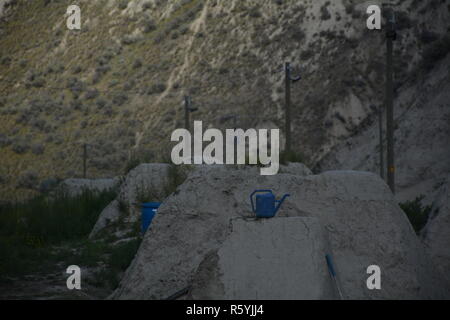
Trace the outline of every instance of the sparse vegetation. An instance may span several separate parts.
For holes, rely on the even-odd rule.
[[[142,67],[142,60],[138,59],[136,59],[133,64],[133,69],[138,69]]]
[[[296,41],[300,42],[304,40],[305,38],[305,34],[303,30],[296,28],[293,30],[292,31],[292,38]]]
[[[20,140],[21,141],[15,141],[12,146],[12,150],[17,154],[22,154],[26,153],[29,149],[29,145],[25,142]]]
[[[423,53],[423,62],[422,62],[424,69],[428,71],[432,69],[437,63],[448,55],[450,51],[450,35],[447,35],[440,39],[435,41],[427,47],[425,49]]]
[[[34,144],[31,148],[33,154],[38,155],[42,155],[44,153],[45,149],[44,145],[40,143],[36,144]]]
[[[4,66],[9,65],[12,61],[12,59],[8,56],[4,56],[6,57],[2,57],[0,61],[0,64]]]
[[[413,201],[409,201],[399,204],[400,206],[407,216],[416,233],[418,234],[426,224],[430,213],[432,208],[431,206],[426,206],[422,205],[422,201],[424,198],[424,196],[419,196]]]
[[[122,43],[125,45],[130,45],[136,42],[137,42],[138,39],[135,36],[131,35],[125,35],[122,40]]]
[[[169,2],[148,0],[139,2],[144,11],[125,0],[116,0],[112,6],[94,6],[89,19],[91,26],[87,32],[67,32],[61,27],[41,35],[46,25],[60,25],[62,1],[51,1],[52,10],[33,1],[17,7],[17,19],[2,20],[0,47],[9,49],[1,54],[2,69],[0,117],[4,126],[0,140],[3,163],[14,172],[8,181],[14,194],[28,191],[15,188],[20,172],[33,167],[43,179],[53,176],[64,176],[66,172],[80,173],[80,150],[69,150],[78,140],[100,135],[109,135],[109,127],[117,123],[134,129],[132,135],[114,135],[115,154],[99,149],[88,165],[93,177],[112,175],[122,169],[127,161],[129,149],[137,143],[134,137],[146,128],[142,142],[154,150],[161,147],[170,131],[183,126],[183,116],[179,95],[191,94],[200,111],[191,117],[213,124],[215,119],[230,112],[245,116],[251,114],[278,123],[283,107],[284,88],[277,64],[289,60],[305,76],[300,87],[293,86],[292,101],[297,110],[293,128],[296,135],[306,133],[302,148],[308,157],[321,148],[330,135],[326,127],[316,134],[312,127],[332,118],[335,110],[328,107],[351,92],[363,101],[376,83],[384,76],[382,63],[366,73],[365,65],[380,60],[380,51],[370,41],[362,41],[358,32],[352,32],[351,17],[366,13],[355,1],[344,1],[345,10],[331,1],[317,5],[279,0],[266,1],[261,3],[240,1],[229,7],[228,2],[191,0]],[[430,69],[447,54],[441,24],[429,24],[429,10],[438,8],[447,10],[440,0],[433,5],[417,3],[399,14],[399,27],[418,25],[414,30],[405,30],[396,48],[399,62],[395,73],[403,81],[401,70],[419,69],[417,47],[423,48],[423,64]],[[277,114],[259,102],[260,92],[272,92],[266,98],[267,104],[277,105]],[[357,70],[374,79],[357,89]],[[335,30],[327,31],[331,20],[340,15],[344,17]],[[239,103],[227,103],[227,97],[241,94],[246,97]],[[202,21],[200,13],[204,5],[208,6],[206,21]],[[317,28],[301,27],[316,23],[323,25]],[[416,16],[423,7],[423,19]],[[160,93],[165,93],[163,101],[157,98]],[[21,21],[36,21],[33,25]],[[307,102],[307,95],[314,97]],[[329,22],[321,23],[321,17]]]
[[[54,248],[55,245],[61,245],[70,241],[84,241],[95,223],[101,210],[111,201],[115,198],[116,194],[114,190],[98,193],[85,190],[80,196],[71,197],[63,191],[54,193],[50,195],[42,195],[22,203],[0,203],[0,257],[0,277],[13,276],[35,271],[41,267],[51,264],[61,258],[61,251]]]
[[[95,273],[94,277],[89,280],[93,286],[107,287],[111,290],[116,289],[119,283],[121,274],[125,271],[133,259],[139,247],[141,240],[139,237],[131,240],[112,246],[99,241],[85,256],[92,265],[98,265],[99,260],[105,264],[105,267]],[[87,261],[84,257],[83,261]]]
[[[165,197],[166,197],[175,192],[178,187],[183,183],[184,183],[187,177],[187,172],[186,168],[185,168],[171,164],[170,165],[168,171],[168,178],[167,176],[168,181],[164,188]]]
[[[128,5],[128,0],[120,0],[118,4],[118,8],[122,10],[126,9]]]
[[[290,152],[283,151],[280,155],[280,163],[284,165],[286,165],[290,162],[296,162],[303,163],[304,161],[303,157],[298,153],[294,151],[290,151]]]
[[[142,9],[145,11],[146,10],[151,9],[152,6],[150,2],[146,2],[142,5]]]
[[[35,188],[38,182],[38,177],[36,172],[28,170],[19,176],[17,183],[17,188],[33,189]]]
[[[10,145],[11,143],[11,138],[3,134],[0,134],[0,147],[6,147]]]
[[[321,20],[329,20],[331,17],[331,15],[328,9],[328,7],[330,4],[330,2],[328,1],[320,8],[321,14]]]
[[[253,18],[260,18],[262,16],[260,11],[258,7],[256,6],[254,7],[252,7],[249,11],[249,16]]]
[[[97,98],[99,95],[99,91],[96,89],[88,89],[85,94],[85,99],[87,100],[91,100]]]
[[[99,98],[96,100],[96,104],[99,109],[101,109],[107,105],[107,101],[103,98]]]
[[[128,96],[124,93],[116,93],[118,94],[114,95],[112,102],[116,105],[121,106],[128,100]]]
[[[147,93],[150,95],[157,94],[159,94],[165,91],[166,89],[166,85],[163,83],[156,83],[158,84],[154,84],[148,89]]]
[[[135,239],[130,241],[129,241],[116,245],[112,251],[109,262],[110,267],[118,272],[124,272],[127,268],[134,257],[139,247],[140,243],[140,239]]]
[[[137,187],[136,194],[136,199],[138,203],[155,202],[161,202],[177,190],[178,187],[186,180],[187,176],[187,169],[171,164],[168,169],[167,176],[167,180],[163,186],[161,191],[156,190],[162,188],[157,188],[151,185],[147,185],[143,183]]]

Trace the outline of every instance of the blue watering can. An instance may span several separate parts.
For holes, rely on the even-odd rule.
[[[142,204],[141,223],[141,230],[142,234],[146,234],[145,233],[149,227],[157,211],[161,204],[162,203],[154,202],[150,202],[148,203],[144,203]]]
[[[286,198],[290,196],[289,194],[285,194],[281,200],[276,200],[275,196],[271,190],[255,190],[250,196],[251,203],[253,212],[255,213],[257,218],[270,218],[274,217],[283,202]],[[257,195],[256,196],[256,209],[254,204],[253,197],[257,193],[262,193]],[[278,203],[278,205],[275,204]]]

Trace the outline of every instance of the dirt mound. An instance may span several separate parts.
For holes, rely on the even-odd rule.
[[[425,245],[435,265],[441,271],[443,278],[444,276],[450,287],[450,277],[448,272],[450,269],[450,192],[450,175],[449,175],[446,182],[440,189],[437,199],[432,208],[430,218],[422,234]]]
[[[89,237],[94,238],[103,230],[108,227],[113,226],[120,222],[122,230],[119,235],[127,232],[131,227],[130,223],[137,221],[139,216],[139,203],[147,201],[143,197],[147,197],[149,202],[150,197],[158,197],[162,192],[162,188],[166,185],[166,181],[168,176],[169,164],[142,164],[129,172],[125,180],[121,185],[118,197],[103,210]],[[122,218],[123,221],[118,221]]]
[[[328,245],[323,228],[317,218],[295,217],[288,218],[276,218],[269,220],[251,220],[237,219],[232,221],[232,232],[220,249],[208,255],[200,265],[193,279],[190,298],[202,300],[209,299],[260,299],[264,300],[293,299],[336,299],[338,296],[332,280],[329,275],[325,258],[329,251]]]
[[[316,217],[326,232],[339,276],[342,291],[347,299],[409,299],[442,297],[442,293],[419,240],[385,183],[375,174],[349,171],[339,172],[328,172],[318,175],[305,177],[287,174],[263,177],[258,174],[257,168],[238,169],[210,166],[196,170],[161,207],[143,241],[137,255],[127,271],[119,287],[110,298],[127,299],[163,299],[182,289],[193,284],[197,270],[207,255],[220,249],[231,234],[230,219],[254,217],[250,208],[249,195],[256,189],[272,189],[276,195],[291,194],[282,206],[277,217]],[[382,290],[368,290],[366,284],[368,276],[366,269],[372,265],[379,265],[382,271]]]

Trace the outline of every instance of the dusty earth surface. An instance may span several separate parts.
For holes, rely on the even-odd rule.
[[[448,240],[448,186],[443,184],[432,218],[422,234],[423,245],[385,183],[376,175],[368,172],[346,171],[333,171],[315,175],[301,163],[283,166],[278,176],[260,176],[258,167],[200,166],[188,169],[186,179],[164,201],[145,236],[133,261],[124,274],[118,288],[111,295],[111,290],[98,285],[98,268],[84,267],[85,278],[82,292],[67,292],[64,269],[68,262],[61,260],[48,270],[1,284],[1,298],[12,299],[163,299],[187,287],[194,288],[185,298],[221,298],[267,296],[268,288],[251,282],[252,277],[245,277],[246,281],[239,280],[246,269],[236,269],[233,262],[244,258],[251,265],[262,259],[268,269],[283,266],[288,278],[277,278],[279,283],[292,278],[287,274],[302,267],[323,285],[319,289],[314,281],[305,286],[295,286],[286,297],[316,298],[322,296],[336,298],[336,292],[330,291],[330,283],[324,268],[323,254],[332,254],[338,270],[340,287],[347,299],[424,299],[446,297],[445,270],[448,258],[445,254]],[[151,186],[151,181],[164,182],[168,177],[169,167],[159,164],[144,164],[131,171],[123,181],[118,198],[112,202],[134,203],[137,196],[134,187],[144,180]],[[256,189],[271,189],[279,198],[285,194],[290,194],[281,207],[275,220],[269,219],[262,224],[255,221],[248,196]],[[374,263],[383,267],[383,292],[370,292],[365,288],[366,268]],[[303,247],[305,252],[314,252],[314,263],[310,265],[302,263],[302,255],[283,255],[282,247]],[[118,224],[115,243],[128,241],[121,229],[128,230],[129,224]],[[138,220],[138,211],[126,211],[125,219]],[[108,221],[109,207],[100,216],[99,221]],[[258,253],[259,243],[268,241],[266,249]],[[287,237],[274,237],[273,229],[283,233]],[[239,242],[246,243],[237,250],[229,250]],[[253,288],[249,291],[244,287],[237,291],[236,284]],[[110,230],[107,223],[98,229]],[[277,285],[269,282],[264,284],[271,288]],[[313,288],[307,292],[294,289]],[[282,219],[298,219],[285,223]]]
[[[287,193],[292,194],[282,206],[277,216],[282,217],[317,217],[329,238],[331,250],[339,270],[341,287],[347,299],[425,299],[448,296],[447,289],[442,283],[441,276],[429,259],[428,255],[404,213],[385,183],[376,175],[368,172],[346,171],[327,172],[319,175],[304,175],[282,174],[264,177],[259,175],[257,168],[226,168],[222,166],[205,166],[193,172],[177,190],[164,201],[145,236],[137,254],[117,289],[110,298],[117,299],[163,299],[195,283],[197,270],[207,256],[223,247],[224,243],[233,235],[231,223],[234,219],[252,219],[249,195],[256,189],[271,189],[279,197]],[[366,286],[366,268],[373,264],[380,265],[383,270],[383,291],[369,291]],[[296,232],[291,231],[292,237],[285,238],[288,247]],[[252,238],[243,237],[244,241],[253,242]],[[308,247],[308,239],[303,246]],[[231,254],[228,259],[236,259]],[[225,266],[230,262],[224,261]]]
[[[112,291],[108,288],[95,285],[97,274],[102,271],[97,267],[87,267],[81,266],[82,281],[81,284],[81,290],[69,290],[66,283],[67,279],[70,275],[65,272],[70,263],[61,260],[53,264],[48,268],[44,268],[39,271],[17,277],[10,277],[0,280],[0,300],[94,300],[106,298]],[[62,250],[61,246],[53,250]]]

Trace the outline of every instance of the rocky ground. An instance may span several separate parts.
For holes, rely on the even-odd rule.
[[[102,267],[82,266],[81,271],[83,276],[82,281],[82,290],[68,290],[66,282],[69,275],[65,272],[70,263],[68,260],[60,260],[52,263],[50,267],[43,268],[37,272],[32,273],[19,276],[14,276],[0,279],[0,300],[87,300],[104,299],[111,293],[111,289],[106,286],[102,286],[98,280]],[[52,248],[49,250],[74,250],[70,247],[59,247]]]
[[[68,290],[66,284],[68,275],[63,272],[47,273],[41,274],[33,274],[18,278],[11,278],[0,284],[0,300],[95,300],[104,299],[112,292],[106,288],[101,288],[87,284],[83,284],[82,290]],[[66,265],[62,261],[58,266],[63,270]],[[82,272],[85,274],[88,270],[84,269]],[[85,278],[88,282],[90,278]]]

